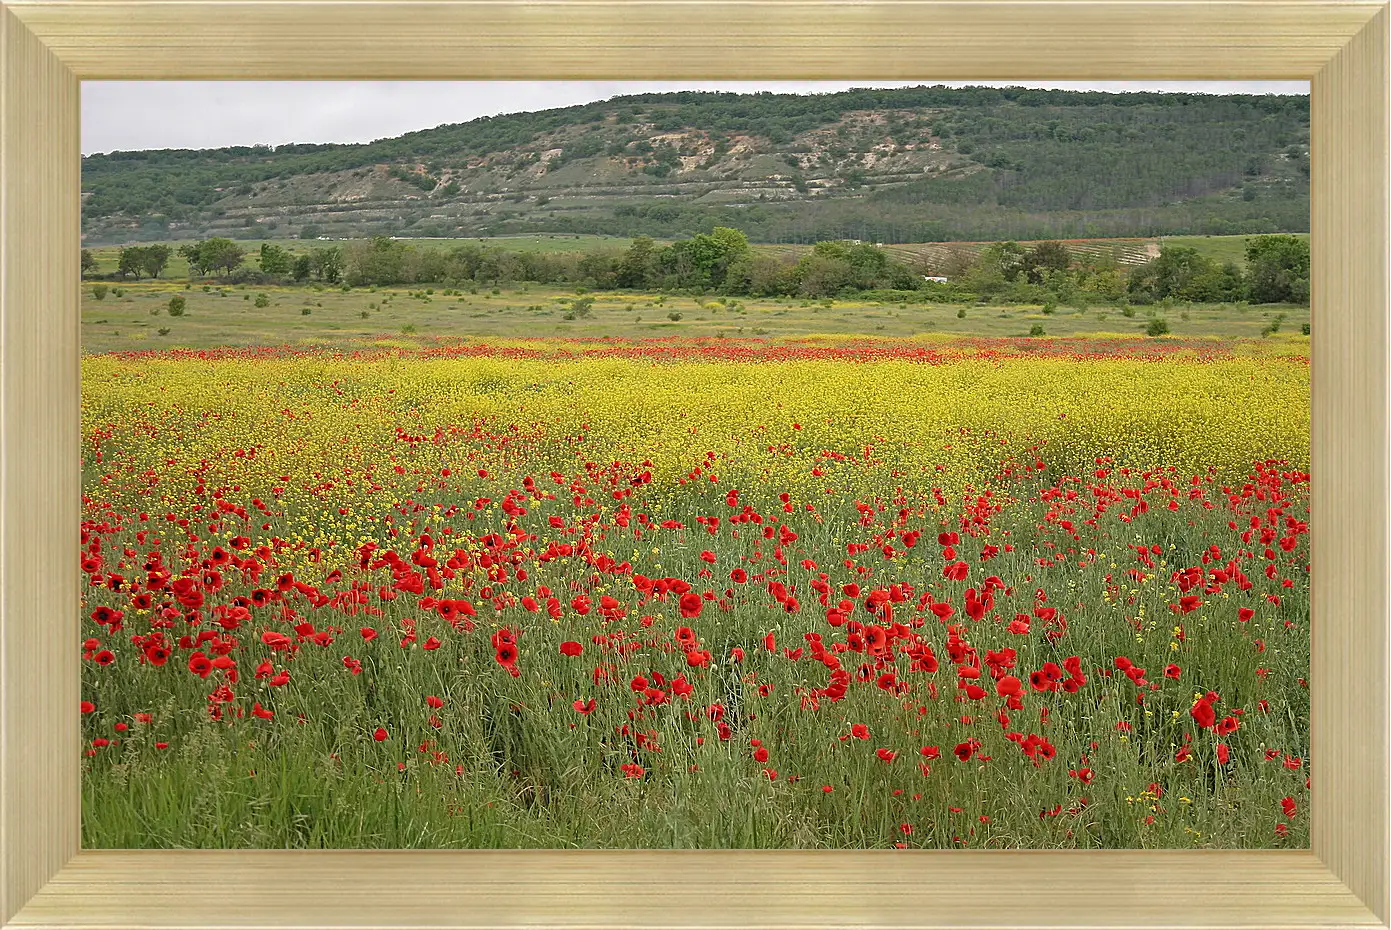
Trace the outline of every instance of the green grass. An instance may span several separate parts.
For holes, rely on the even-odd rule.
[[[410,288],[353,289],[300,287],[227,287],[149,280],[114,287],[125,293],[95,300],[92,282],[83,284],[81,344],[87,353],[169,348],[285,344],[350,345],[377,338],[411,336],[423,339],[510,339],[530,337],[623,338],[683,337],[770,338],[855,334],[878,337],[907,337],[927,334],[991,338],[1027,336],[1034,325],[1042,325],[1047,338],[1111,334],[1142,335],[1152,315],[1166,318],[1172,337],[1225,340],[1257,339],[1280,316],[1280,335],[1298,335],[1310,316],[1308,307],[1227,305],[1137,307],[1129,319],[1116,307],[1097,306],[1082,310],[1062,305],[1049,315],[1039,306],[966,305],[966,317],[957,318],[960,305],[835,301],[828,310],[822,303],[791,298],[701,298],[618,291],[588,294],[596,300],[587,317],[564,320],[573,290],[541,286],[523,286],[446,296],[440,287],[422,300],[422,290]],[[174,294],[188,299],[185,316],[170,318],[165,307]],[[262,293],[270,300],[264,308],[254,306]]]

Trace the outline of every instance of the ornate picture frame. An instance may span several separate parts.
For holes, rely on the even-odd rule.
[[[13,927],[916,927],[947,926],[1386,927],[1388,920],[1388,385],[1388,6],[1377,2],[897,0],[399,0],[14,0],[0,4],[0,713],[0,922]],[[757,852],[593,851],[501,852],[81,851],[80,829],[78,644],[80,81],[167,79],[831,79],[872,80],[1214,79],[1311,80],[1312,98],[1312,554],[1312,848],[1307,851],[1024,852],[974,851]]]

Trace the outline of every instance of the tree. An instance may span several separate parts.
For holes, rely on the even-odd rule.
[[[97,270],[98,264],[90,249],[81,249],[81,276],[85,277],[89,274],[93,273]]]
[[[206,273],[207,267],[202,260],[201,249],[201,244],[186,244],[178,248],[178,254],[188,262],[190,277]]]
[[[1143,265],[1136,267],[1130,276],[1129,290],[1132,297],[1153,301],[1169,297],[1183,299],[1196,299],[1194,284],[1212,271],[1213,263],[1192,247],[1163,245],[1158,257]]]
[[[1250,298],[1253,303],[1293,302],[1308,303],[1310,255],[1308,240],[1300,237],[1285,235],[1256,236],[1248,241],[1246,251]]]
[[[615,270],[615,286],[622,288],[640,288],[648,286],[656,267],[656,255],[653,239],[642,236],[634,239],[628,250],[621,257]]]
[[[199,247],[199,257],[204,268],[208,270],[215,269],[223,269],[228,275],[243,262],[245,255],[244,250],[230,239],[222,238],[211,238],[202,242]]]
[[[161,244],[145,247],[142,258],[142,268],[153,278],[158,278],[166,266],[171,254],[171,249],[166,245]]]
[[[317,278],[331,284],[336,284],[340,280],[344,267],[344,258],[342,249],[336,246],[331,248],[316,249],[311,253],[310,262],[311,269]]]
[[[144,271],[144,259],[145,251],[144,247],[132,246],[120,249],[118,261],[118,272],[123,278],[129,274],[133,275],[138,281]]]
[[[308,240],[315,239],[323,234],[321,225],[310,223],[304,225],[300,230],[298,235],[301,240]]]
[[[292,277],[297,282],[301,282],[306,280],[310,277],[312,270],[312,260],[310,255],[306,253],[298,255],[295,259],[292,270]]]
[[[274,275],[281,275],[288,274],[292,267],[292,257],[286,249],[269,243],[263,243],[260,249],[259,258],[259,264],[262,271],[267,274]]]
[[[1043,284],[1049,272],[1065,273],[1071,265],[1071,254],[1064,244],[1054,241],[1045,241],[1038,244],[1024,254],[1020,260],[1021,270],[1030,284]]]
[[[977,260],[977,265],[981,265],[988,269],[997,269],[1005,281],[1014,282],[1024,270],[1025,248],[1014,241],[993,242],[982,250]]]

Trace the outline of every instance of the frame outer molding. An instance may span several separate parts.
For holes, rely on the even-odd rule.
[[[1311,777],[1318,790],[1311,793],[1311,848],[1383,922],[1388,919],[1388,767],[1385,744],[1354,738],[1350,733],[1387,733],[1388,607],[1388,419],[1390,411],[1387,269],[1388,215],[1388,10],[1384,8],[1311,80],[1311,203],[1312,396],[1338,399],[1311,422],[1311,561],[1316,579],[1311,598]],[[1339,513],[1337,533],[1330,526],[1329,513]]]
[[[1055,925],[1064,911],[1013,913],[1021,889],[1033,888],[1039,901],[1066,900],[1068,919],[1094,926],[1388,926],[1388,844],[1388,489],[1391,322],[1388,318],[1387,6],[1362,0],[1268,0],[1264,3],[1168,0],[871,0],[834,4],[811,0],[476,0],[443,3],[316,0],[0,0],[0,924],[21,927],[538,925],[645,926],[680,921],[656,901],[624,903],[634,853],[478,855],[464,880],[447,854],[260,853],[80,851],[79,686],[78,548],[80,431],[72,416],[79,398],[80,79],[579,78],[813,78],[834,74],[913,79],[927,66],[935,78],[1312,78],[1313,399],[1311,752],[1313,837],[1310,852],[989,853],[883,857],[872,854],[721,854],[723,885],[694,880],[705,908],[690,926],[812,926],[836,918],[842,926]],[[711,861],[689,853],[640,857],[646,878],[676,877],[676,864]],[[370,869],[401,876],[397,892],[346,886]],[[213,892],[237,897],[200,918],[183,901]],[[1027,862],[1018,887],[998,885],[1004,861]],[[427,874],[440,894],[421,901],[408,879]],[[954,882],[980,903],[950,900],[943,887]],[[506,884],[517,903],[490,901],[489,892]],[[323,881],[312,891],[294,874],[302,869]],[[259,878],[260,895],[236,893]],[[874,902],[842,903],[868,891]],[[343,873],[330,865],[362,861]]]
[[[79,347],[80,266],[76,244],[80,236],[80,126],[79,79],[6,8],[0,7],[0,530],[0,782],[0,924],[6,923],[80,848],[80,807],[54,799],[80,799],[79,720],[73,711],[80,698],[78,666],[70,660],[79,634],[77,540],[80,500],[72,491],[80,486],[79,429],[71,405],[80,392]]]

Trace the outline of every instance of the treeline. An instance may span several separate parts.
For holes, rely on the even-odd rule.
[[[1110,257],[1074,252],[1061,242],[1045,241],[1027,247],[1013,241],[996,242],[975,253],[960,249],[938,264],[923,260],[911,265],[872,243],[824,240],[798,257],[752,247],[743,231],[719,226],[711,232],[664,245],[640,236],[627,249],[553,253],[511,250],[469,242],[447,248],[418,246],[386,237],[294,253],[279,245],[263,244],[250,265],[247,253],[230,240],[217,238],[183,246],[177,252],[188,261],[190,277],[218,273],[231,283],[315,282],[346,287],[531,283],[605,289],[639,289],[765,297],[787,296],[820,299],[872,293],[892,299],[1091,305],[1190,302],[1309,303],[1309,247],[1307,239],[1286,235],[1259,236],[1248,240],[1244,265],[1216,262],[1189,246],[1163,245],[1157,258],[1127,270]],[[151,273],[147,257],[164,246],[122,248],[117,275]],[[84,250],[83,272],[96,265]]]

